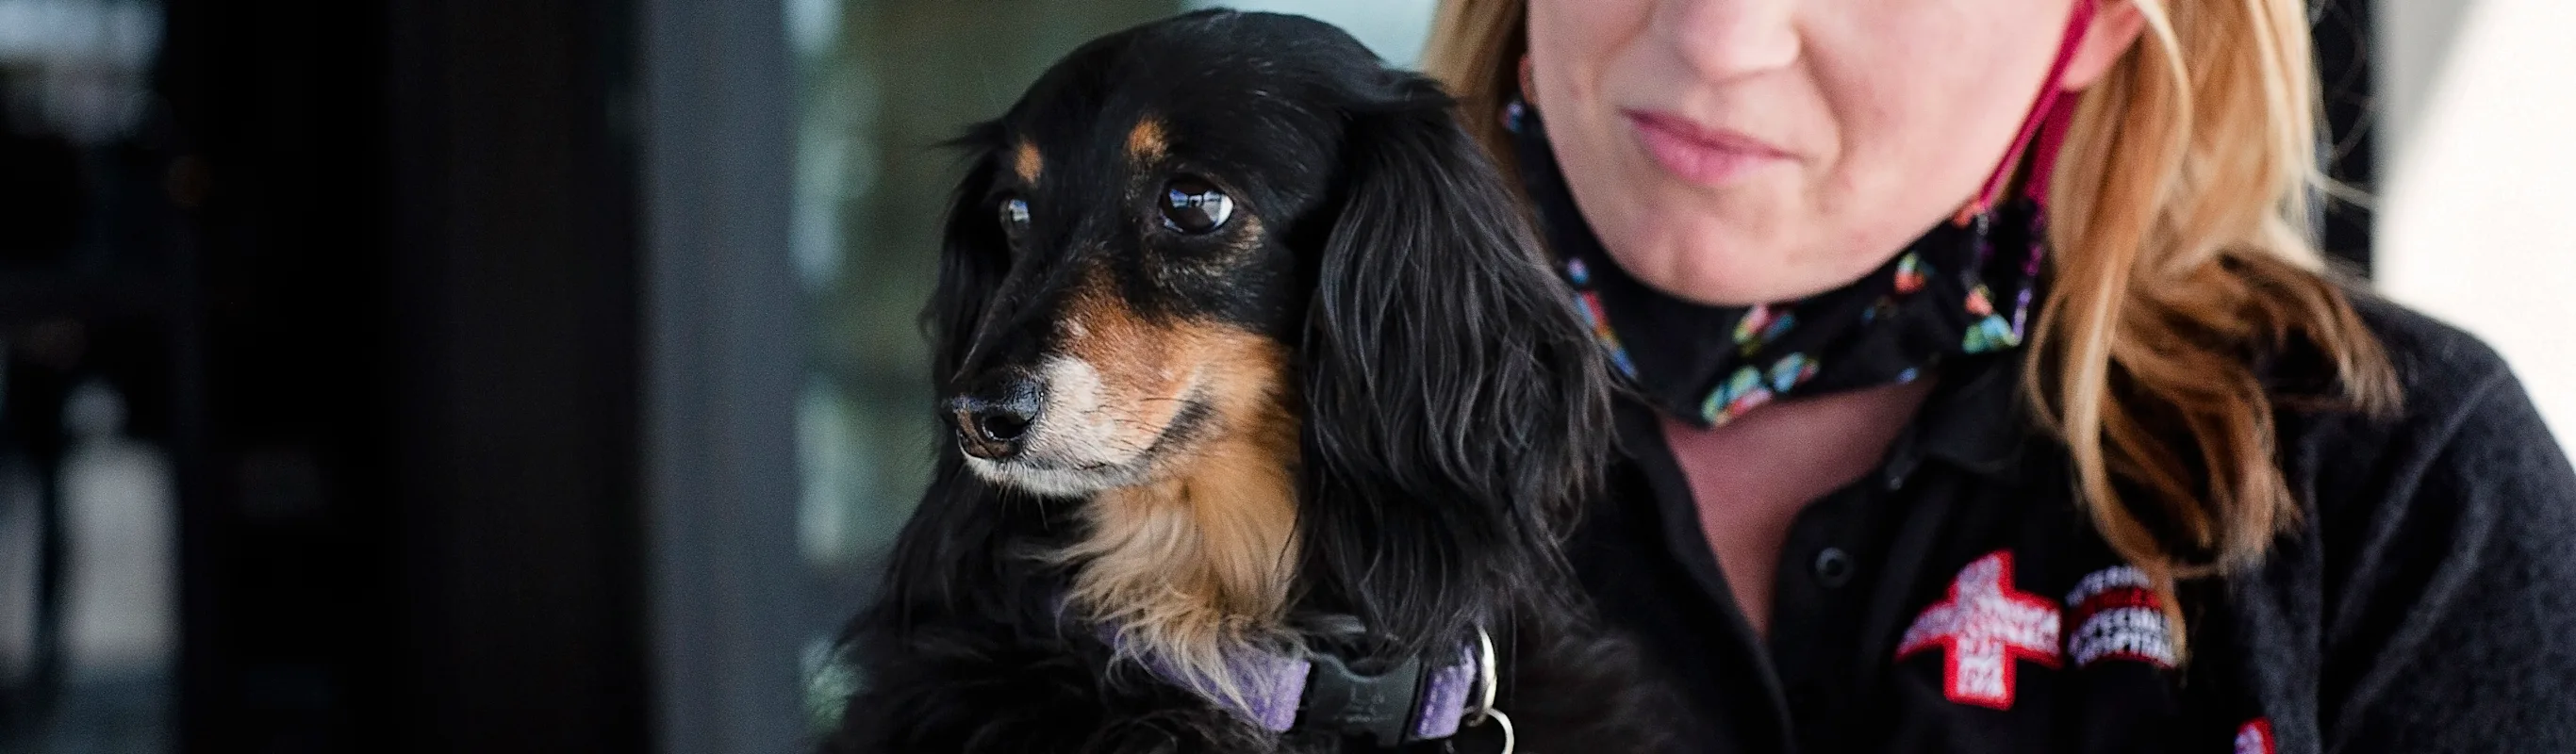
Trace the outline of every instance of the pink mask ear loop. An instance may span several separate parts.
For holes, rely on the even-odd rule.
[[[2024,150],[2036,144],[2031,172],[2023,193],[2044,208],[2054,165],[2075,107],[2076,94],[2060,89],[2064,74],[2090,25],[2098,0],[2075,0],[2070,19],[2053,64],[2014,142],[1972,202],[1961,209],[1953,222],[1964,226],[1990,209],[2010,178]]]

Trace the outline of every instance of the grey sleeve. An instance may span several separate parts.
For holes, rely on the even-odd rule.
[[[2382,495],[2360,495],[2369,522],[2344,532],[2342,572],[2327,579],[2318,713],[2327,752],[2576,751],[2576,474],[2520,384],[2499,360],[2491,370],[2451,370],[2483,377],[2472,384],[2433,386],[2408,396],[2412,417],[2395,437],[2389,476],[2372,480]]]

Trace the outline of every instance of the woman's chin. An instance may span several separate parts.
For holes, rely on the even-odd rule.
[[[1744,306],[1797,299],[1837,288],[1867,274],[1885,259],[1819,259],[1784,248],[1785,244],[1743,239],[1715,232],[1675,233],[1653,242],[1611,245],[1613,258],[1629,276],[1667,295],[1708,306]]]

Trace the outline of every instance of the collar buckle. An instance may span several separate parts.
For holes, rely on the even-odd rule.
[[[1422,696],[1423,662],[1420,658],[1410,658],[1378,674],[1363,674],[1354,670],[1340,658],[1328,653],[1317,653],[1310,658],[1313,667],[1304,704],[1304,722],[1318,728],[1373,736],[1380,746],[1393,747],[1405,743],[1415,718],[1416,701]]]

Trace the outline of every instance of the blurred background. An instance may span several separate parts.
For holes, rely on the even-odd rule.
[[[0,752],[773,752],[791,749],[851,681],[827,671],[822,648],[869,593],[873,570],[924,481],[935,432],[914,315],[931,280],[935,220],[961,165],[929,145],[1003,109],[1044,65],[1086,38],[1202,4],[1172,0],[234,0],[0,0]],[[2563,436],[2576,425],[2576,95],[2576,5],[2560,0],[2345,0],[2316,7],[2334,176],[2376,197],[2320,217],[2325,245],[2387,293],[2478,332],[2506,352]],[[1413,63],[1432,12],[1431,0],[1280,0],[1230,5],[1302,12],[1342,24],[1392,61]]]

